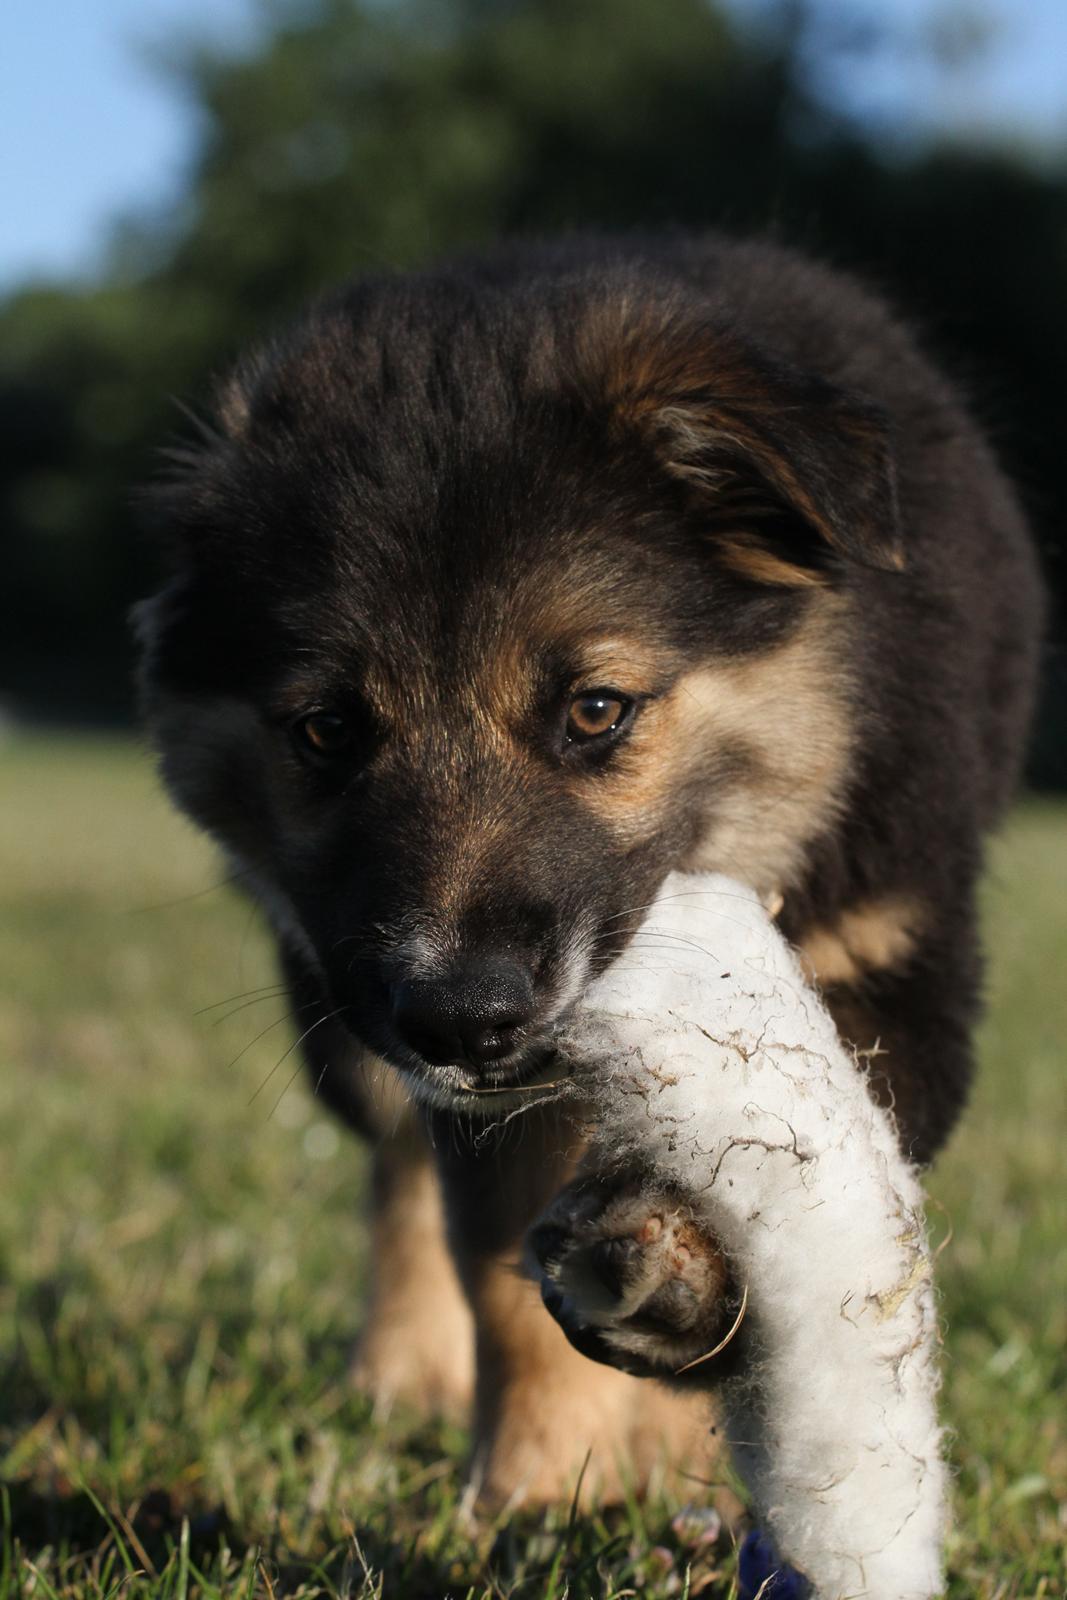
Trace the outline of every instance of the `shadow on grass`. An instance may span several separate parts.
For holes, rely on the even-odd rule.
[[[191,1545],[200,1555],[209,1555],[222,1545],[239,1554],[248,1546],[235,1535],[223,1508],[201,1509],[191,1506],[183,1508],[166,1489],[152,1488],[125,1513],[109,1511],[92,1491],[58,1476],[48,1488],[18,1480],[3,1485],[3,1534],[10,1543],[17,1542],[25,1550],[55,1549],[72,1556],[95,1554],[107,1541],[125,1539],[140,1557],[149,1556],[154,1567],[167,1562],[169,1551],[180,1539],[184,1522],[188,1522]]]
[[[330,1514],[304,1535],[314,1554],[294,1551],[282,1532],[255,1542],[233,1527],[223,1508],[203,1506],[156,1486],[124,1512],[105,1507],[92,1491],[58,1478],[47,1487],[16,1481],[2,1489],[2,1552],[0,1568],[43,1575],[42,1592],[53,1596],[114,1594],[116,1578],[126,1594],[141,1597],[182,1591],[190,1573],[203,1596],[242,1595],[248,1600],[278,1600],[282,1597],[401,1597],[405,1600],[550,1600],[554,1597],[641,1594],[724,1593],[718,1582],[730,1565],[730,1541],[705,1522],[695,1535],[678,1517],[662,1531],[663,1543],[649,1548],[646,1529],[635,1527],[632,1510],[620,1507],[591,1518],[539,1513],[516,1514],[498,1528],[464,1533],[455,1515],[447,1528],[415,1499],[397,1510],[406,1536],[379,1505],[365,1524]]]

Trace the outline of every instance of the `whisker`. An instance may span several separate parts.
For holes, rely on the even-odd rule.
[[[632,946],[643,940],[650,938],[667,939],[678,942],[689,942],[686,935],[676,933],[668,928],[658,928],[651,926],[641,926],[626,938],[626,947]],[[620,931],[611,932],[595,935],[589,945],[606,944],[620,937]]]
[[[271,1080],[279,1068],[298,1046],[302,1044],[310,1034],[347,1008],[343,1005],[322,1016],[294,1040],[274,1065],[266,1077],[250,1098],[248,1105],[251,1106],[262,1091]]]
[[[249,1049],[269,1032],[281,1024],[294,1018],[295,1012],[290,1009],[282,1014],[253,1037],[228,1064],[227,1070],[235,1065],[246,1054]]]
[[[696,951],[714,962],[719,959],[714,953],[694,940],[667,930],[652,928],[638,930],[629,943],[631,947],[652,948],[640,942],[642,939],[649,938],[668,941],[670,945],[687,947]]]
[[[731,916],[727,913],[716,908],[695,908],[709,915],[714,915],[720,922],[726,922],[738,927],[749,928],[750,924],[737,917]],[[616,936],[610,931],[605,929],[597,934],[595,938],[607,938]],[[634,932],[638,934],[645,931],[654,931],[640,927]],[[736,899],[747,899],[746,896],[737,895],[728,897]],[[652,907],[663,904],[667,902],[653,902]],[[676,897],[666,897],[671,900]]]
[[[193,1016],[199,1016],[235,1002],[244,1000],[249,996],[256,996],[271,992],[278,992],[285,987],[279,981],[272,984],[260,986],[254,989],[247,990],[206,1005],[194,1011]]]
[[[236,1005],[229,1011],[217,1018],[212,1019],[212,1026],[217,1026],[229,1020],[235,1015],[247,1008],[273,998],[282,998],[287,992],[284,985],[276,989],[267,991],[263,994],[247,1000],[240,1004]],[[308,1008],[306,1005],[295,1008],[296,1012]]]
[[[182,905],[236,883],[255,870],[255,864],[247,864],[200,889],[162,901],[132,906],[127,908],[129,914],[134,915],[149,913]]]
[[[668,895],[658,897],[654,900],[642,905],[631,906],[602,920],[606,923],[614,921],[635,913],[651,909],[658,904],[664,904],[670,901],[688,897],[724,898],[748,901],[749,895],[725,890],[680,890]]]
[[[549,1088],[560,1087],[570,1082],[571,1078],[569,1077],[530,1084],[520,1084],[479,1087],[464,1087],[462,1093],[480,1096],[489,1096],[505,1094],[511,1095],[540,1092]]]
[[[297,1077],[303,1069],[304,1063],[300,1060],[296,1068],[287,1081],[268,1114],[267,1120],[270,1121],[280,1105],[282,1100]]]
[[[641,957],[647,954],[675,955],[677,957],[681,953],[677,944],[669,942],[659,942],[635,941],[624,950],[620,950],[611,960],[609,964],[611,972],[618,970],[618,961],[624,959],[627,955]],[[602,959],[605,955],[604,951],[595,952],[598,959]],[[601,967],[600,971],[609,970]]]
[[[343,946],[347,944],[355,944],[364,950],[378,950],[382,943],[381,938],[366,932],[362,932],[342,936],[332,945],[330,953],[334,954]]]

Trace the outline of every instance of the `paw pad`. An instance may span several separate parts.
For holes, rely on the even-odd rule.
[[[638,1181],[596,1185],[586,1180],[565,1191],[531,1232],[529,1243],[545,1302],[571,1340],[585,1354],[642,1375],[671,1376],[714,1348],[731,1319],[727,1268],[720,1250],[682,1197],[652,1190]]]

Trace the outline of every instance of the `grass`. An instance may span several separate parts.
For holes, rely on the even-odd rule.
[[[0,1597],[274,1597],[306,1595],[558,1599],[733,1595],[731,1540],[662,1503],[585,1518],[559,1512],[472,1531],[460,1515],[463,1434],[410,1416],[377,1422],[345,1382],[346,1359],[361,1319],[363,1153],[322,1115],[286,1061],[254,1101],[252,1097],[289,1041],[278,1000],[204,1010],[273,980],[268,941],[203,844],[165,806],[143,754],[121,742],[17,739],[0,750],[0,1444]],[[996,851],[986,900],[992,1006],[982,1036],[983,1076],[972,1110],[932,1181],[946,1335],[944,1412],[951,1432],[958,1521],[950,1553],[951,1597],[1057,1599],[1067,1593],[1067,1228],[1063,1175],[1067,1122],[1067,807],[1033,803],[1018,814]]]

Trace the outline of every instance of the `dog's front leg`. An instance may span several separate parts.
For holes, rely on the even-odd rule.
[[[521,1260],[526,1228],[571,1176],[581,1152],[565,1120],[548,1107],[500,1128],[480,1133],[443,1122],[434,1126],[434,1140],[446,1195],[451,1242],[475,1318],[477,1367],[471,1483],[483,1508],[568,1501],[580,1479],[583,1502],[619,1498],[626,1488],[643,1489],[654,1473],[673,1463],[697,1471],[706,1465],[706,1408],[585,1358],[575,1350],[542,1304],[537,1287],[523,1274]]]
[[[316,1097],[373,1146],[370,1218],[371,1246],[369,1304],[352,1367],[353,1378],[382,1414],[399,1402],[425,1412],[466,1416],[474,1386],[474,1338],[472,1318],[447,1242],[441,1193],[424,1124],[398,1072],[358,1046],[334,1017],[317,978],[296,951],[282,944],[280,953],[295,1012],[306,1025],[301,1051]]]
[[[388,1412],[396,1401],[433,1414],[464,1417],[470,1406],[474,1384],[474,1333],[471,1313],[447,1245],[441,1190],[423,1129],[411,1108],[406,1108],[398,1125],[378,1140],[374,1151],[371,1208],[372,1249],[368,1311],[351,1372],[357,1385],[372,1398],[377,1413]]]

